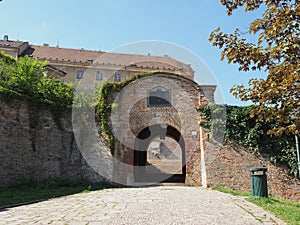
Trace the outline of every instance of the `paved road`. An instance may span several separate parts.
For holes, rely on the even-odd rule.
[[[155,187],[118,189],[109,189],[86,193],[77,194],[70,196],[52,199],[37,203],[12,208],[8,208],[0,211],[0,224],[59,224],[63,225],[70,224],[78,225],[111,224],[141,224],[145,225],[150,224],[158,224],[162,225],[177,224],[232,225],[281,224],[285,224],[274,216],[264,211],[255,205],[248,202],[241,197],[235,197],[230,195],[215,191],[191,187],[169,186],[159,186]]]

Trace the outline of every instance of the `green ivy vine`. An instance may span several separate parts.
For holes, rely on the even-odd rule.
[[[114,154],[114,147],[115,139],[109,123],[109,117],[111,113],[114,95],[117,91],[119,91],[127,85],[136,80],[145,77],[154,75],[158,73],[163,74],[161,73],[165,73],[161,71],[156,71],[152,72],[144,73],[139,73],[132,76],[128,79],[125,80],[121,82],[111,82],[111,81],[103,83],[100,87],[98,93],[96,105],[96,116],[100,119],[102,135],[104,139],[107,143],[110,149],[112,154]]]
[[[297,177],[298,170],[296,153],[295,140],[293,135],[288,135],[284,134],[278,137],[273,135],[267,134],[269,130],[278,125],[278,122],[274,119],[270,121],[263,120],[256,117],[250,118],[251,109],[255,106],[229,106],[211,105],[197,109],[201,116],[208,120],[201,125],[211,130],[212,136],[217,136],[218,130],[216,127],[221,126],[226,126],[224,143],[228,144],[233,141],[235,143],[244,147],[251,152],[258,155],[263,154],[269,157],[269,159],[273,164],[283,166],[287,168],[289,173]],[[219,120],[217,115],[220,110],[226,110],[226,122],[223,120]],[[214,115],[214,119],[212,119],[212,115]]]

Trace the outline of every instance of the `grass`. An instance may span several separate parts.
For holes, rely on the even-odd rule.
[[[284,221],[289,225],[299,225],[300,223],[300,203],[298,202],[294,202],[277,198],[274,197],[264,198],[251,197],[251,193],[247,192],[243,192],[229,189],[218,186],[217,186],[212,189],[238,196],[248,196],[247,200],[255,204],[272,213],[276,216]]]
[[[223,192],[224,193],[226,193],[231,194],[237,196],[251,196],[251,193],[249,192],[244,192],[230,189],[224,188],[220,186],[216,186],[211,189],[216,190]]]
[[[73,182],[68,180],[62,179],[53,179],[40,182],[32,182],[27,180],[23,180],[12,186],[0,188],[0,208],[4,208],[10,206],[23,203],[39,201],[52,198],[70,195],[73,194],[98,190],[109,188],[118,187],[108,183],[90,183],[85,181],[81,181]]]
[[[285,221],[290,225],[299,225],[300,223],[300,203],[285,200],[277,198],[272,197],[268,198],[254,198],[252,197],[247,200],[251,202],[252,202],[277,216],[279,218],[280,218]]]

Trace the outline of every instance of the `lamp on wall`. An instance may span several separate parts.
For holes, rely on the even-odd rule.
[[[160,125],[161,129],[160,140],[165,140],[165,138],[167,130],[167,125],[165,123],[161,123]]]

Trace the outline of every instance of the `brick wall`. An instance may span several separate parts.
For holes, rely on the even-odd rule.
[[[228,145],[224,146],[212,141],[206,145],[205,158],[207,173],[207,178],[208,186],[212,187],[218,185],[228,188],[244,191],[251,191],[250,180],[250,168],[266,166],[268,170],[267,173],[268,190],[270,195],[300,202],[300,181],[291,176],[289,176],[284,168],[276,167],[269,162],[266,158],[258,157],[246,151],[242,147],[232,144],[232,146]]]
[[[34,105],[23,99],[6,99],[0,95],[0,186],[14,183],[23,178],[35,180],[41,180],[49,178],[68,178],[72,180],[85,179],[92,181],[101,181],[104,179],[96,173],[86,162],[79,151],[75,141],[72,129],[71,117],[71,113],[67,113],[60,119],[59,124],[54,118],[49,108]]]
[[[112,111],[112,126],[116,140],[115,156],[121,163],[125,163],[130,165],[134,165],[132,150],[136,148],[136,138],[144,129],[149,128],[151,133],[156,131],[151,131],[152,126],[161,124],[165,124],[177,130],[184,140],[185,147],[184,151],[186,160],[186,165],[187,183],[191,180],[191,176],[193,170],[191,162],[195,161],[197,156],[193,154],[199,148],[199,144],[196,138],[192,138],[192,131],[197,133],[199,129],[198,120],[198,115],[196,109],[199,105],[199,100],[200,86],[191,80],[174,74],[158,74],[151,76],[142,78],[128,85],[116,94],[115,103],[118,107]],[[148,96],[149,92],[157,87],[161,87],[170,92],[170,106],[148,106]],[[119,164],[114,167],[119,169],[120,173],[123,177],[125,169]],[[127,172],[129,177],[134,173],[133,168]]]
[[[104,179],[89,166],[79,150],[74,139],[71,121],[71,113],[65,114],[60,120],[60,127],[55,120],[49,108],[45,108],[33,105],[26,100],[18,99],[6,99],[0,95],[0,186],[17,182],[20,178],[26,178],[36,180],[41,180],[49,178],[59,178],[66,177],[75,180],[84,178],[93,181],[101,181]],[[271,195],[296,201],[300,201],[300,181],[286,174],[284,168],[276,167],[264,159],[249,153],[239,146],[223,146],[215,142],[211,141],[206,143],[205,154],[205,159],[207,178],[207,183],[210,188],[217,185],[238,190],[250,191],[250,168],[260,166],[267,166],[268,186]],[[201,186],[201,166],[200,161],[201,159],[200,148],[195,148],[187,162],[187,170],[189,174],[186,180],[186,184]],[[116,143],[122,151],[117,152],[114,158],[120,158],[132,165],[133,155],[133,150],[117,141]],[[128,172],[124,169],[121,179],[132,179],[132,177],[126,177]],[[114,164],[116,171],[120,171],[117,164]],[[123,183],[128,181],[121,180]]]

